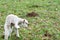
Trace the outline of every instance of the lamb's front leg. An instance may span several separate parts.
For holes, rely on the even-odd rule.
[[[17,29],[15,29],[16,35],[17,37],[21,37],[19,35],[19,30]]]
[[[15,32],[17,37],[19,37],[19,30],[18,29],[20,28],[18,24],[18,22],[16,22],[15,25]]]

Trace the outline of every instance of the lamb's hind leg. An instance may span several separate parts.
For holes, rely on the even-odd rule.
[[[5,40],[8,40],[8,38],[10,34],[8,30],[5,30]]]
[[[4,30],[5,28],[4,36],[5,34],[4,40],[8,40],[9,35],[10,37],[11,31],[9,27],[9,25],[5,25],[5,26]]]

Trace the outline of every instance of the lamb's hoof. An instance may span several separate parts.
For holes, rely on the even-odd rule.
[[[17,37],[16,38],[15,40],[19,40],[21,38]]]

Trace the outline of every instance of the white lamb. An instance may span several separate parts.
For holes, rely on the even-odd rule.
[[[22,24],[24,27],[28,27],[28,21],[25,19],[20,18],[15,15],[11,14],[7,16],[6,19],[4,27],[4,40],[8,40],[8,38],[11,34],[13,30],[13,26],[15,29],[14,31],[16,32],[16,36],[19,37],[19,34],[18,27],[19,29]],[[11,25],[14,24],[14,26]],[[19,27],[19,25],[20,25],[20,26]],[[12,26],[12,27],[11,28],[11,26]]]

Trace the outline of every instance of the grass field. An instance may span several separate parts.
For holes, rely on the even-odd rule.
[[[17,39],[16,38],[13,33],[12,35],[13,36],[8,39],[11,40],[60,40],[60,0],[0,0],[0,40],[3,40],[2,36],[4,31],[3,29],[5,21],[6,16],[10,14],[14,14],[22,18],[24,18],[28,20],[30,24],[28,28],[30,28],[30,30],[23,28],[19,29],[20,33],[20,37],[21,38]],[[27,17],[26,15],[31,12],[34,12],[38,14],[40,16],[32,17]]]

